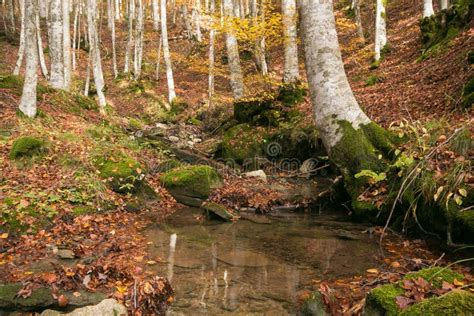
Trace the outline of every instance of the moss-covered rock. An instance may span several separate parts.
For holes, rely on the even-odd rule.
[[[450,315],[454,316],[461,315],[474,315],[474,294],[460,290],[455,290],[439,297],[435,297],[424,300],[407,308],[400,312],[399,316],[413,316],[436,315]]]
[[[238,217],[231,211],[231,210],[224,206],[220,204],[212,202],[207,202],[202,205],[202,207],[206,212],[209,217],[216,217],[223,220],[228,221],[232,221]]]
[[[10,151],[9,158],[13,160],[23,157],[31,157],[35,155],[43,153],[47,151],[46,144],[44,140],[29,136],[24,136],[26,137],[21,137],[16,139],[13,143],[12,147]]]
[[[272,109],[272,103],[275,102],[275,97],[270,94],[266,95],[249,98],[244,98],[240,99],[234,103],[234,116],[236,120],[240,123],[247,123],[251,122],[258,123],[267,123],[263,114],[268,111]]]
[[[163,174],[160,178],[164,186],[173,196],[177,201],[189,206],[200,206],[204,200],[208,198],[213,189],[220,187],[222,184],[221,178],[215,169],[211,167],[202,165],[188,165],[173,169]]]
[[[303,304],[300,310],[300,315],[305,316],[323,316],[330,315],[326,312],[325,308],[325,305],[322,298],[321,294],[318,292],[313,292],[303,303]]]
[[[0,285],[0,310],[24,310],[22,311],[40,310],[50,306],[54,304],[55,302],[50,289],[45,288],[41,288],[34,290],[30,296],[26,298],[19,297],[15,296],[22,287],[21,283],[14,283],[10,284],[4,284]]]
[[[132,158],[122,154],[115,157],[99,157],[94,160],[95,165],[99,171],[102,178],[106,179],[108,184],[112,190],[118,193],[132,193],[136,192],[142,183],[142,168],[141,164]]]
[[[306,89],[299,83],[294,83],[292,84],[287,84],[283,85],[279,88],[278,93],[277,100],[284,104],[283,105],[287,106],[291,106],[298,103],[301,103],[306,95]]]
[[[374,289],[368,294],[364,308],[363,315],[369,316],[376,315],[399,315],[402,311],[398,307],[396,303],[396,297],[404,294],[405,292],[400,282],[393,284],[389,284],[378,287]],[[449,269],[440,267],[433,267],[420,270],[420,271],[409,273],[403,278],[407,280],[422,278],[431,284],[432,287],[441,288],[443,282],[445,281],[452,284],[455,279],[461,280],[465,277],[463,275]],[[425,301],[436,301],[441,298],[431,298],[411,306],[410,309],[420,304],[426,305]],[[406,313],[409,309],[403,310],[403,315],[410,315],[412,314]],[[431,315],[439,315],[443,314],[441,308],[440,313],[428,314]],[[425,306],[420,310],[425,310]]]
[[[259,157],[264,157],[265,142],[270,134],[269,130],[267,128],[259,127],[254,127],[248,124],[240,124],[231,128],[225,132],[221,148],[221,156],[225,159],[232,159],[238,163],[242,163],[244,160]]]

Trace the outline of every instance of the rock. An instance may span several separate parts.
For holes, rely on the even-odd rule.
[[[15,140],[10,151],[9,158],[12,160],[18,159],[22,157],[31,157],[34,155],[44,153],[47,149],[45,145],[45,141],[43,140],[28,136],[20,137]]]
[[[249,178],[254,177],[252,178],[257,178],[265,182],[267,182],[267,177],[264,171],[262,170],[258,170],[249,172],[243,174],[244,176]]]
[[[56,253],[57,256],[61,259],[74,259],[76,257],[74,252],[72,250],[68,249],[58,249]]]
[[[160,178],[164,186],[178,202],[182,203],[189,206],[198,206],[199,200],[206,200],[209,196],[213,189],[217,188],[222,186],[222,181],[219,175],[215,169],[211,167],[202,165],[187,165],[173,169],[163,174]]]
[[[21,288],[22,290],[22,283],[12,283],[10,284],[4,284],[0,285],[0,310],[19,310],[26,311],[39,310],[47,308],[51,306],[56,303],[56,300],[52,297],[50,289],[46,288],[41,288],[34,290],[30,296],[26,298],[18,297],[16,295]]]
[[[474,294],[461,290],[454,290],[439,297],[434,297],[426,299],[407,308],[400,312],[400,316],[419,315],[474,315]]]
[[[61,315],[76,316],[111,316],[128,315],[126,307],[119,303],[113,299],[106,299],[96,305],[88,306],[76,309],[69,313],[63,313],[58,311],[52,310],[46,310],[41,313],[41,316],[57,316]]]
[[[401,312],[396,303],[396,297],[404,294],[406,292],[401,285],[401,281],[397,283],[387,284],[374,289],[366,296],[366,301],[362,315],[397,315]],[[417,279],[420,277],[426,280],[435,288],[441,288],[443,281],[445,281],[452,284],[456,278],[458,281],[463,280],[464,276],[449,269],[438,267],[433,267],[420,270],[420,271],[409,273],[403,279]],[[426,313],[432,315],[443,314],[442,312],[440,313]],[[459,313],[467,315],[471,313]],[[423,313],[414,315],[425,315]]]
[[[116,157],[98,157],[93,161],[99,171],[102,178],[106,179],[108,184],[112,190],[118,193],[132,193],[137,191],[142,182],[142,167],[139,162],[128,156],[124,155]]]
[[[263,139],[265,139],[269,136],[270,130],[269,128],[259,127],[254,127],[248,124],[240,124],[235,126],[234,126],[225,132],[221,146],[221,154],[223,159],[231,159],[238,163],[241,163],[250,158],[259,157],[265,157]]]
[[[247,220],[253,223],[258,224],[264,224],[264,225],[273,223],[267,216],[263,215],[259,215],[248,213],[240,213],[239,215],[241,219]]]
[[[220,204],[211,202],[209,202],[202,205],[202,208],[206,211],[208,215],[214,215],[226,221],[232,221],[238,218],[237,216],[233,214],[231,210]]]
[[[360,237],[353,233],[345,230],[338,230],[336,231],[335,232],[335,237],[339,239],[346,240],[360,240]]]
[[[320,293],[318,292],[313,292],[310,296],[310,297],[305,300],[302,306],[300,315],[305,316],[321,316],[330,315],[326,312],[325,308],[325,305],[322,298]]]
[[[176,143],[178,143],[180,139],[176,136],[169,136],[168,138],[171,142]]]

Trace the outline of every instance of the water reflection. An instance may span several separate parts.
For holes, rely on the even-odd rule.
[[[200,211],[188,209],[172,216],[166,224],[148,229],[145,234],[152,243],[150,254],[168,258],[166,263],[156,266],[157,273],[168,276],[176,292],[176,300],[170,311],[171,315],[187,314],[208,314],[245,313],[291,314],[295,312],[298,292],[305,289],[311,290],[313,285],[312,280],[350,275],[365,271],[375,264],[376,244],[361,233],[365,228],[352,224],[336,222],[334,218],[301,216],[289,218],[280,218],[271,225],[260,225],[249,221],[241,220],[236,223],[207,222],[203,225],[197,223],[192,220],[192,214]],[[358,236],[359,240],[341,240],[334,232],[342,229]]]

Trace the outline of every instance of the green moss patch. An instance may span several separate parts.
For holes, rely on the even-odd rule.
[[[449,283],[453,283],[454,279],[461,280],[465,277],[463,275],[449,269],[444,268],[440,267],[434,267],[430,268],[426,268],[416,272],[408,273],[405,277],[405,279],[417,279],[420,277],[424,279],[429,282],[433,287],[439,288],[442,286],[442,282],[445,281]]]
[[[222,157],[226,159],[231,159],[239,163],[241,163],[248,159],[265,156],[264,152],[265,142],[271,134],[267,128],[259,127],[254,127],[249,124],[239,124],[226,131],[224,135],[222,145],[221,144]]]
[[[13,160],[18,159],[22,157],[32,157],[32,156],[44,153],[47,151],[46,144],[44,140],[28,136],[24,136],[26,137],[21,137],[15,140],[12,147],[10,151],[9,158]]]
[[[221,178],[215,169],[209,166],[199,165],[195,166],[190,165],[184,166],[173,169],[163,174],[160,178],[165,188],[167,188],[173,195],[183,195],[203,199],[207,199],[213,189],[222,185]]]
[[[466,108],[468,108],[472,106],[474,102],[474,77],[470,79],[468,83],[464,86],[463,91],[462,97],[463,105]]]
[[[142,171],[141,164],[132,158],[122,154],[118,157],[106,157],[108,158],[100,157],[95,159],[94,162],[102,178],[107,179],[107,183],[114,192],[121,193],[132,193],[137,191],[141,183]]]
[[[459,290],[454,290],[442,296],[430,298],[422,301],[401,311],[399,315],[408,316],[440,315],[450,315],[454,316],[461,315],[474,315],[474,295],[468,292]]]

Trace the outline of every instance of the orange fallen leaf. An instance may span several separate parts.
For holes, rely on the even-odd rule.
[[[376,268],[373,268],[365,270],[369,273],[374,274],[378,274],[380,273],[378,269]]]

